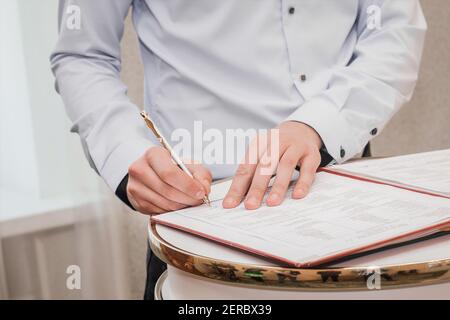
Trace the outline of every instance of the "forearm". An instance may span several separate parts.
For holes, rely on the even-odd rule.
[[[91,60],[79,57],[66,57],[63,61],[59,61],[54,64],[54,70],[60,95],[63,99],[67,112],[73,124],[72,131],[80,135],[86,153],[91,160],[91,164],[106,181],[113,191],[127,172],[128,166],[146,151],[151,146],[147,130],[140,118],[138,108],[130,102],[126,94],[126,88],[119,78],[118,74],[109,68],[104,66],[104,62]]]

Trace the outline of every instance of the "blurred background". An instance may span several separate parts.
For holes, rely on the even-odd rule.
[[[70,127],[61,100],[55,91],[48,58],[57,38],[57,0],[3,0],[1,4],[0,21],[0,299],[120,299],[125,298],[142,299],[145,281],[146,227],[148,218],[129,210],[117,200],[103,182],[89,167],[85,159],[77,136],[69,133]],[[419,82],[413,100],[399,112],[384,131],[372,144],[373,156],[387,156],[450,148],[450,1],[421,0],[429,27]],[[122,78],[128,86],[131,99],[142,108],[143,102],[143,74],[138,49],[138,42],[129,16],[122,44],[123,67]],[[81,289],[68,290],[65,282],[70,275],[70,266],[78,266],[81,271]]]

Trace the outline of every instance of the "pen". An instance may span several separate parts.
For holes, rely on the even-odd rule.
[[[140,114],[150,129],[158,140],[162,145],[170,154],[172,158],[181,169],[189,176],[194,179],[193,175],[175,152],[159,130],[147,114],[146,112],[142,111]],[[208,195],[206,195],[203,199],[204,204],[211,205]]]

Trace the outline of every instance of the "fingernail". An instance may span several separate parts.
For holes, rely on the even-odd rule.
[[[279,198],[278,194],[271,194],[268,199],[268,201],[275,202],[279,200]]]
[[[210,191],[210,181],[206,179],[203,179],[202,181],[204,186],[208,186],[206,191],[207,191],[208,194]]]
[[[248,197],[250,198],[246,199],[247,204],[251,206],[256,206],[257,204],[257,199],[254,197]]]
[[[202,191],[200,191],[196,193],[196,198],[201,199],[203,199],[205,195],[206,194]]]
[[[298,188],[300,189],[295,190],[293,194],[293,197],[296,198],[301,198],[305,195],[306,191],[304,189]]]
[[[223,202],[223,205],[226,207],[234,207],[236,202],[233,198],[229,197],[230,198],[225,198]]]

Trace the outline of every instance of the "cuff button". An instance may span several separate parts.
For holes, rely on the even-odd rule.
[[[371,131],[371,135],[373,136],[377,135],[378,131],[378,130],[379,129],[375,128]]]
[[[341,158],[344,158],[346,153],[346,152],[341,146],[340,153]]]

